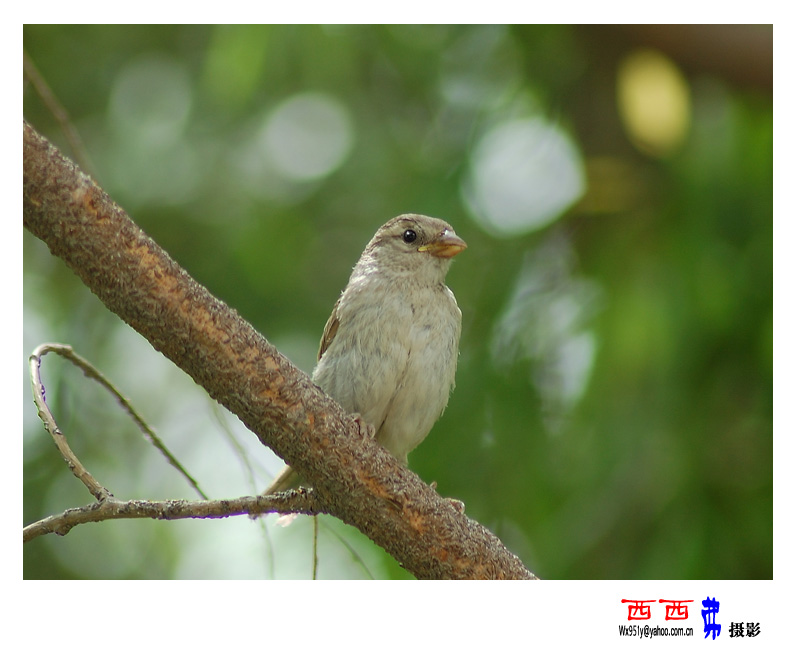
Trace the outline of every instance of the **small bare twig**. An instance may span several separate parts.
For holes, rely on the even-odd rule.
[[[243,497],[220,500],[208,500],[195,481],[183,468],[129,403],[109,381],[86,360],[75,353],[69,345],[49,343],[38,346],[30,357],[30,369],[35,401],[39,415],[73,474],[80,479],[98,501],[88,505],[69,509],[60,514],[47,517],[23,528],[23,543],[45,534],[54,533],[63,536],[78,524],[117,519],[147,518],[169,520],[192,518],[219,518],[245,514],[253,516],[275,512],[285,513],[289,512],[314,515],[327,512],[318,506],[313,489],[301,489],[268,496]],[[167,501],[119,500],[90,474],[70,448],[64,435],[60,430],[46,402],[45,391],[40,372],[42,356],[51,352],[60,355],[81,368],[86,376],[96,380],[113,394],[124,409],[134,420],[144,434],[188,480],[205,501],[171,500]]]
[[[42,382],[40,373],[41,357],[48,352],[58,352],[59,354],[71,352],[71,347],[53,344],[38,346],[29,359],[33,393],[39,416],[42,420],[46,431],[50,434],[63,458],[69,467],[71,472],[84,484],[92,495],[100,502],[113,497],[112,493],[98,482],[85,468],[70,448],[63,433],[59,428],[49,408],[46,403],[44,386]]]
[[[96,171],[85,147],[67,112],[36,67],[29,55],[23,51],[23,68],[25,76],[30,82],[45,105],[61,127],[75,157],[86,172],[96,179]]]
[[[23,528],[23,542],[25,543],[45,534],[66,535],[75,525],[109,520],[147,518],[163,520],[172,520],[192,518],[221,518],[246,514],[253,516],[277,512],[288,512],[315,515],[326,512],[318,502],[313,490],[303,488],[267,496],[247,496],[231,499],[196,501],[179,500],[159,501],[132,500],[122,501],[110,496],[98,502],[80,507],[68,509],[60,514],[47,517]]]
[[[324,527],[325,531],[336,539],[340,545],[344,547],[351,556],[354,562],[361,567],[364,572],[371,580],[375,580],[376,578],[368,566],[366,562],[353,545],[344,537],[334,529],[323,522],[319,521],[319,525]]]
[[[313,538],[312,553],[313,557],[312,564],[312,579],[317,581],[318,565],[318,517],[313,517]]]
[[[197,482],[184,468],[122,394],[88,361],[73,351],[70,345],[50,343],[40,345],[34,350],[29,359],[34,398],[39,416],[74,475],[83,482],[94,497],[101,501],[114,495],[92,477],[70,448],[63,433],[58,426],[45,400],[45,388],[40,375],[41,358],[46,354],[53,352],[67,359],[80,368],[86,376],[98,382],[114,396],[124,410],[129,414],[143,434],[187,480],[200,497],[207,500],[208,496],[202,491]]]

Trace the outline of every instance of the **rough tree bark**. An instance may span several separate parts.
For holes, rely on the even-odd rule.
[[[239,417],[249,429],[311,482],[325,511],[360,529],[418,578],[443,579],[531,579],[535,577],[494,535],[451,505],[372,440],[364,439],[356,422],[262,337],[253,327],[194,280],[159,247],[94,182],[28,124],[23,122],[24,152],[23,226],[46,243],[53,254],[62,259],[110,309],[189,375],[215,399]]]

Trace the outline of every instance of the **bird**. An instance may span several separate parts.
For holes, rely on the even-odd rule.
[[[396,216],[382,225],[364,249],[324,328],[312,381],[362,423],[381,445],[406,466],[408,454],[424,440],[445,409],[454,386],[462,322],[462,315],[454,295],[444,282],[453,258],[468,247],[448,223],[440,219],[413,213]],[[297,487],[301,482],[296,472],[288,465],[265,491],[266,495]]]

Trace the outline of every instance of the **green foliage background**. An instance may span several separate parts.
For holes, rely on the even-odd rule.
[[[411,467],[497,534],[536,573],[545,578],[772,578],[773,521],[772,336],[772,90],[751,88],[692,66],[688,74],[689,130],[681,142],[665,153],[647,154],[630,139],[615,102],[619,62],[636,48],[613,32],[565,26],[149,26],[25,26],[24,48],[73,120],[99,182],[145,230],[199,281],[241,313],[304,370],[311,371],[322,326],[359,253],[378,225],[400,212],[415,211],[448,219],[469,245],[449,274],[465,319],[456,389],[444,417],[410,459]],[[114,381],[214,498],[261,490],[281,463],[231,417],[107,310],[36,238],[24,234],[25,355],[46,340],[69,343]],[[79,527],[64,538],[44,537],[24,547],[25,578],[309,578],[312,551],[308,518],[285,529],[239,517],[222,522],[117,522]],[[585,190],[542,224],[497,232],[467,200],[480,147],[492,128],[518,118],[537,118],[576,146],[572,167],[584,177]],[[74,448],[96,477],[120,498],[194,498],[184,481],[143,441],[107,395],[52,355],[43,363],[49,402]],[[267,159],[264,131],[282,103],[306,92],[334,101],[347,141],[326,173],[292,179]],[[25,374],[24,524],[91,500],[66,470],[35,415]],[[408,577],[395,563],[353,529],[322,519],[319,577]],[[25,84],[24,117],[71,156],[64,134],[30,84]]]

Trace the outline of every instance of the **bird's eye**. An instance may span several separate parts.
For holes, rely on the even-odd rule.
[[[402,236],[403,241],[408,244],[413,243],[417,239],[417,235],[415,231],[410,229],[406,229]]]

